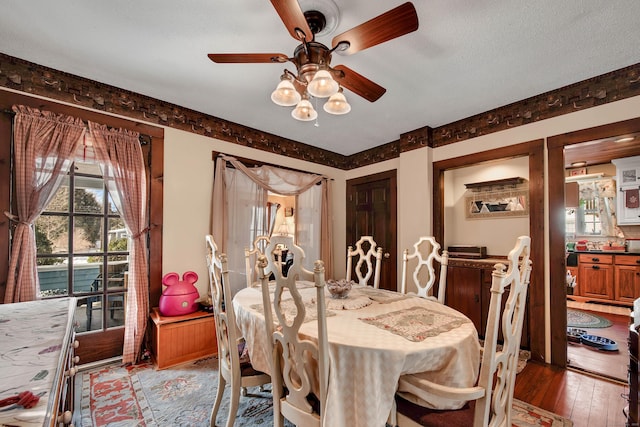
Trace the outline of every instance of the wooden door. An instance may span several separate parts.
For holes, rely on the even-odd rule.
[[[371,235],[378,246],[383,247],[383,256],[380,277],[380,288],[397,291],[396,269],[397,263],[397,242],[396,238],[397,226],[396,221],[397,215],[396,170],[385,172],[347,181],[346,196],[347,217],[346,232],[347,241],[342,256],[346,256],[348,245],[353,246],[362,235]]]

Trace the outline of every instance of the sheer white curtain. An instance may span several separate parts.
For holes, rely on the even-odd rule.
[[[228,221],[228,240],[222,242],[223,251],[227,254],[230,279],[234,292],[246,285],[246,278],[244,254],[244,249],[250,246],[256,235],[264,230],[264,209],[266,209],[268,192],[262,188],[239,170],[232,168],[225,168],[225,178],[227,194]]]
[[[315,260],[322,259],[321,248],[321,226],[322,187],[319,185],[314,185],[306,191],[297,196],[296,227],[297,244],[305,250],[305,258],[304,267],[310,271],[313,271]]]
[[[228,255],[230,272],[230,279],[234,294],[246,284],[244,265],[244,249],[251,246],[253,239],[260,233],[265,234],[269,231],[267,207],[268,191],[282,196],[297,196],[297,226],[298,243],[305,251],[307,268],[312,267],[315,260],[323,259],[326,270],[331,267],[330,252],[326,248],[329,244],[321,238],[322,224],[330,224],[329,220],[321,218],[323,213],[328,214],[328,208],[322,205],[325,199],[327,180],[320,175],[298,172],[271,166],[249,168],[234,158],[221,155],[216,162],[212,214],[212,231],[215,239],[221,243],[221,251]],[[227,162],[234,167],[228,169]],[[260,220],[266,222],[260,227]],[[330,230],[325,235],[330,236]]]

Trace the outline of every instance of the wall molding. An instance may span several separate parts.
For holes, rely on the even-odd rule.
[[[428,146],[437,147],[516,127],[635,96],[640,95],[640,63],[614,71],[432,129],[427,126],[401,134],[399,139],[349,156],[342,155],[231,122],[184,107],[40,65],[0,53],[0,86],[29,94],[41,96],[83,107],[119,115],[161,126],[166,126],[244,146],[344,170],[354,169],[399,157],[400,153]]]

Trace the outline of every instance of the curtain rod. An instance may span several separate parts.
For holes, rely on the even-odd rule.
[[[144,134],[140,133],[138,139],[140,144],[144,146],[151,143],[152,137],[149,135]],[[11,116],[15,116],[16,112],[12,110],[3,109],[2,112]],[[82,121],[87,128],[88,128],[88,124],[86,121],[82,120]]]
[[[249,167],[270,166],[301,173],[309,173],[309,172],[293,168],[275,164],[236,156],[230,155],[220,152],[216,152],[212,152],[213,156],[213,161],[215,161],[217,157],[224,156],[228,157],[232,157],[239,161],[243,163],[248,163],[252,166]],[[334,181],[334,179],[326,176],[323,174],[316,174],[321,175],[323,179]]]

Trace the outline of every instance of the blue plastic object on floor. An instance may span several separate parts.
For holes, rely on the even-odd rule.
[[[585,335],[580,336],[580,340],[583,344],[588,345],[601,350],[614,351],[618,350],[618,344],[614,341],[605,337],[598,336],[594,335]]]

